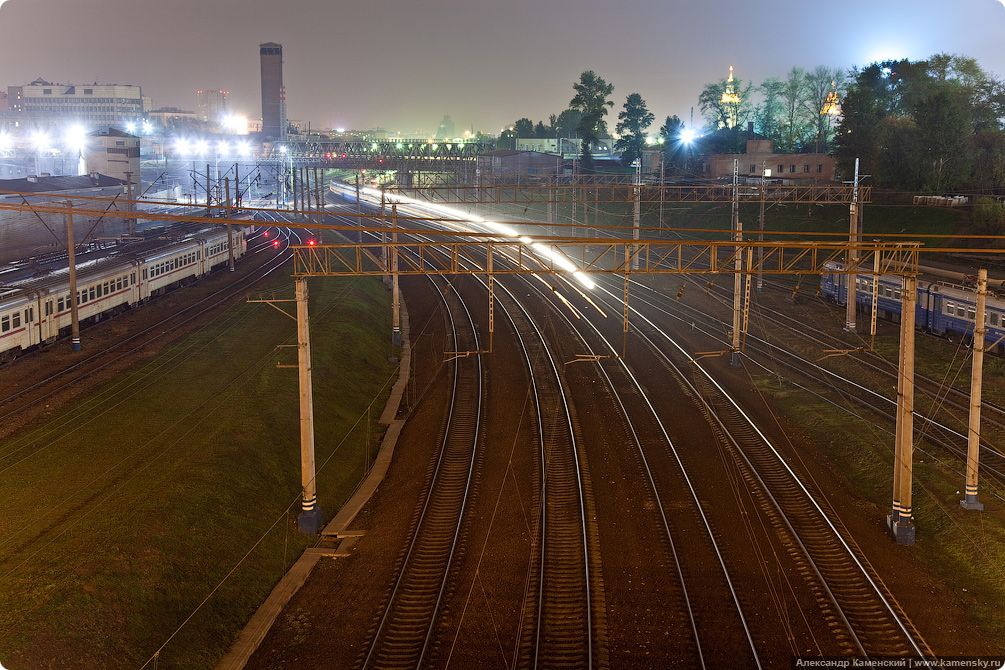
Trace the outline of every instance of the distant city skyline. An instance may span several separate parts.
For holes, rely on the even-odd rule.
[[[334,3],[300,0],[280,4],[262,0],[162,0],[157,3],[137,3],[132,0],[7,0],[0,3],[0,19],[5,38],[0,44],[0,87],[25,84],[39,77],[58,83],[136,84],[159,107],[196,108],[196,90],[229,90],[232,113],[261,119],[259,44],[282,43],[288,117],[319,127],[433,132],[446,114],[459,128],[494,133],[522,117],[544,122],[567,107],[580,72],[591,69],[614,86],[612,119],[630,93],[639,93],[660,122],[673,113],[689,124],[692,106],[699,125],[698,95],[704,85],[725,77],[731,64],[737,78],[757,84],[770,76],[783,77],[791,67],[850,67],[893,58],[923,59],[940,52],[966,54],[995,76],[1005,75],[1005,51],[999,45],[1005,28],[1003,0],[966,0],[952,5],[932,0],[918,0],[908,5],[850,0],[838,8],[789,0],[762,5],[736,0],[683,1],[633,0],[612,7],[573,0],[511,0],[504,5],[443,0],[374,0],[368,3]]]

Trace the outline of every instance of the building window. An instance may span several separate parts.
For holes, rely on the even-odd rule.
[[[796,171],[796,166],[793,164],[791,164],[790,167],[790,173],[795,173]]]
[[[784,169],[784,165],[780,164],[778,166],[778,172],[779,174],[783,174],[785,170]]]
[[[823,164],[818,164],[817,167],[817,173],[822,173]]]
[[[43,89],[43,95],[51,95],[52,93],[52,89]]]
[[[809,173],[810,171],[810,165],[808,164],[804,164],[804,173]]]
[[[756,169],[756,166],[753,164],[751,164],[749,170],[750,173],[754,173]]]
[[[84,95],[93,95],[93,89],[86,89],[86,87],[83,91]]]

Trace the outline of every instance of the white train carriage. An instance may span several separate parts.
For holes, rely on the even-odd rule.
[[[228,235],[225,229],[219,229],[208,234],[164,247],[142,257],[140,261],[141,274],[139,296],[140,301],[163,293],[169,289],[181,286],[207,274],[216,267],[228,263],[229,259]],[[235,260],[240,258],[247,252],[246,228],[240,227],[232,232]]]
[[[204,261],[205,255],[204,246],[201,240],[192,240],[184,242],[176,243],[145,255],[139,262],[141,271],[139,295],[140,301],[162,294],[168,289],[181,286],[204,275],[208,270]]]
[[[32,345],[35,338],[36,302],[31,293],[23,290],[12,290],[5,293],[0,304],[0,361]]]
[[[77,291],[78,319],[80,323],[94,322],[105,316],[116,314],[150,297],[203,276],[229,260],[228,236],[226,229],[220,228],[192,238],[141,254],[126,254],[82,263],[77,266]],[[26,279],[0,291],[0,360],[5,360],[30,347],[68,335],[71,329],[71,301],[68,269],[64,267],[42,277]],[[243,257],[247,249],[247,228],[238,226],[232,233],[235,259]]]

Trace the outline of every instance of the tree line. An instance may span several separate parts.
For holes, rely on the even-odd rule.
[[[794,67],[782,78],[771,77],[757,85],[739,78],[725,77],[704,86],[697,102],[705,125],[696,151],[707,154],[743,152],[749,122],[760,137],[772,140],[777,153],[834,153],[841,174],[851,176],[856,156],[875,186],[940,193],[960,189],[1002,189],[1005,183],[1005,83],[983,70],[973,58],[939,53],[923,61],[888,61],[848,70],[820,65],[810,70]],[[522,117],[500,135],[499,146],[515,146],[515,138],[581,138],[581,166],[586,172],[594,169],[592,148],[600,137],[610,137],[607,119],[614,87],[592,71],[582,72],[567,110],[551,115],[547,124]],[[656,119],[639,92],[627,95],[615,124],[616,148],[622,151],[622,166],[629,166],[649,144],[647,132]],[[667,168],[683,167],[684,137],[685,125],[677,116],[667,116],[656,134]]]

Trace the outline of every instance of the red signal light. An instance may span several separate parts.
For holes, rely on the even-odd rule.
[[[278,241],[280,240],[275,240],[274,239],[273,244],[274,247],[278,247],[280,242]]]
[[[315,241],[312,239],[308,241],[309,246],[313,246],[315,245]]]
[[[347,156],[347,154],[343,153],[342,156],[342,157],[344,160]]]
[[[267,231],[265,231],[264,234],[265,237],[268,237],[269,236],[269,232]]]

